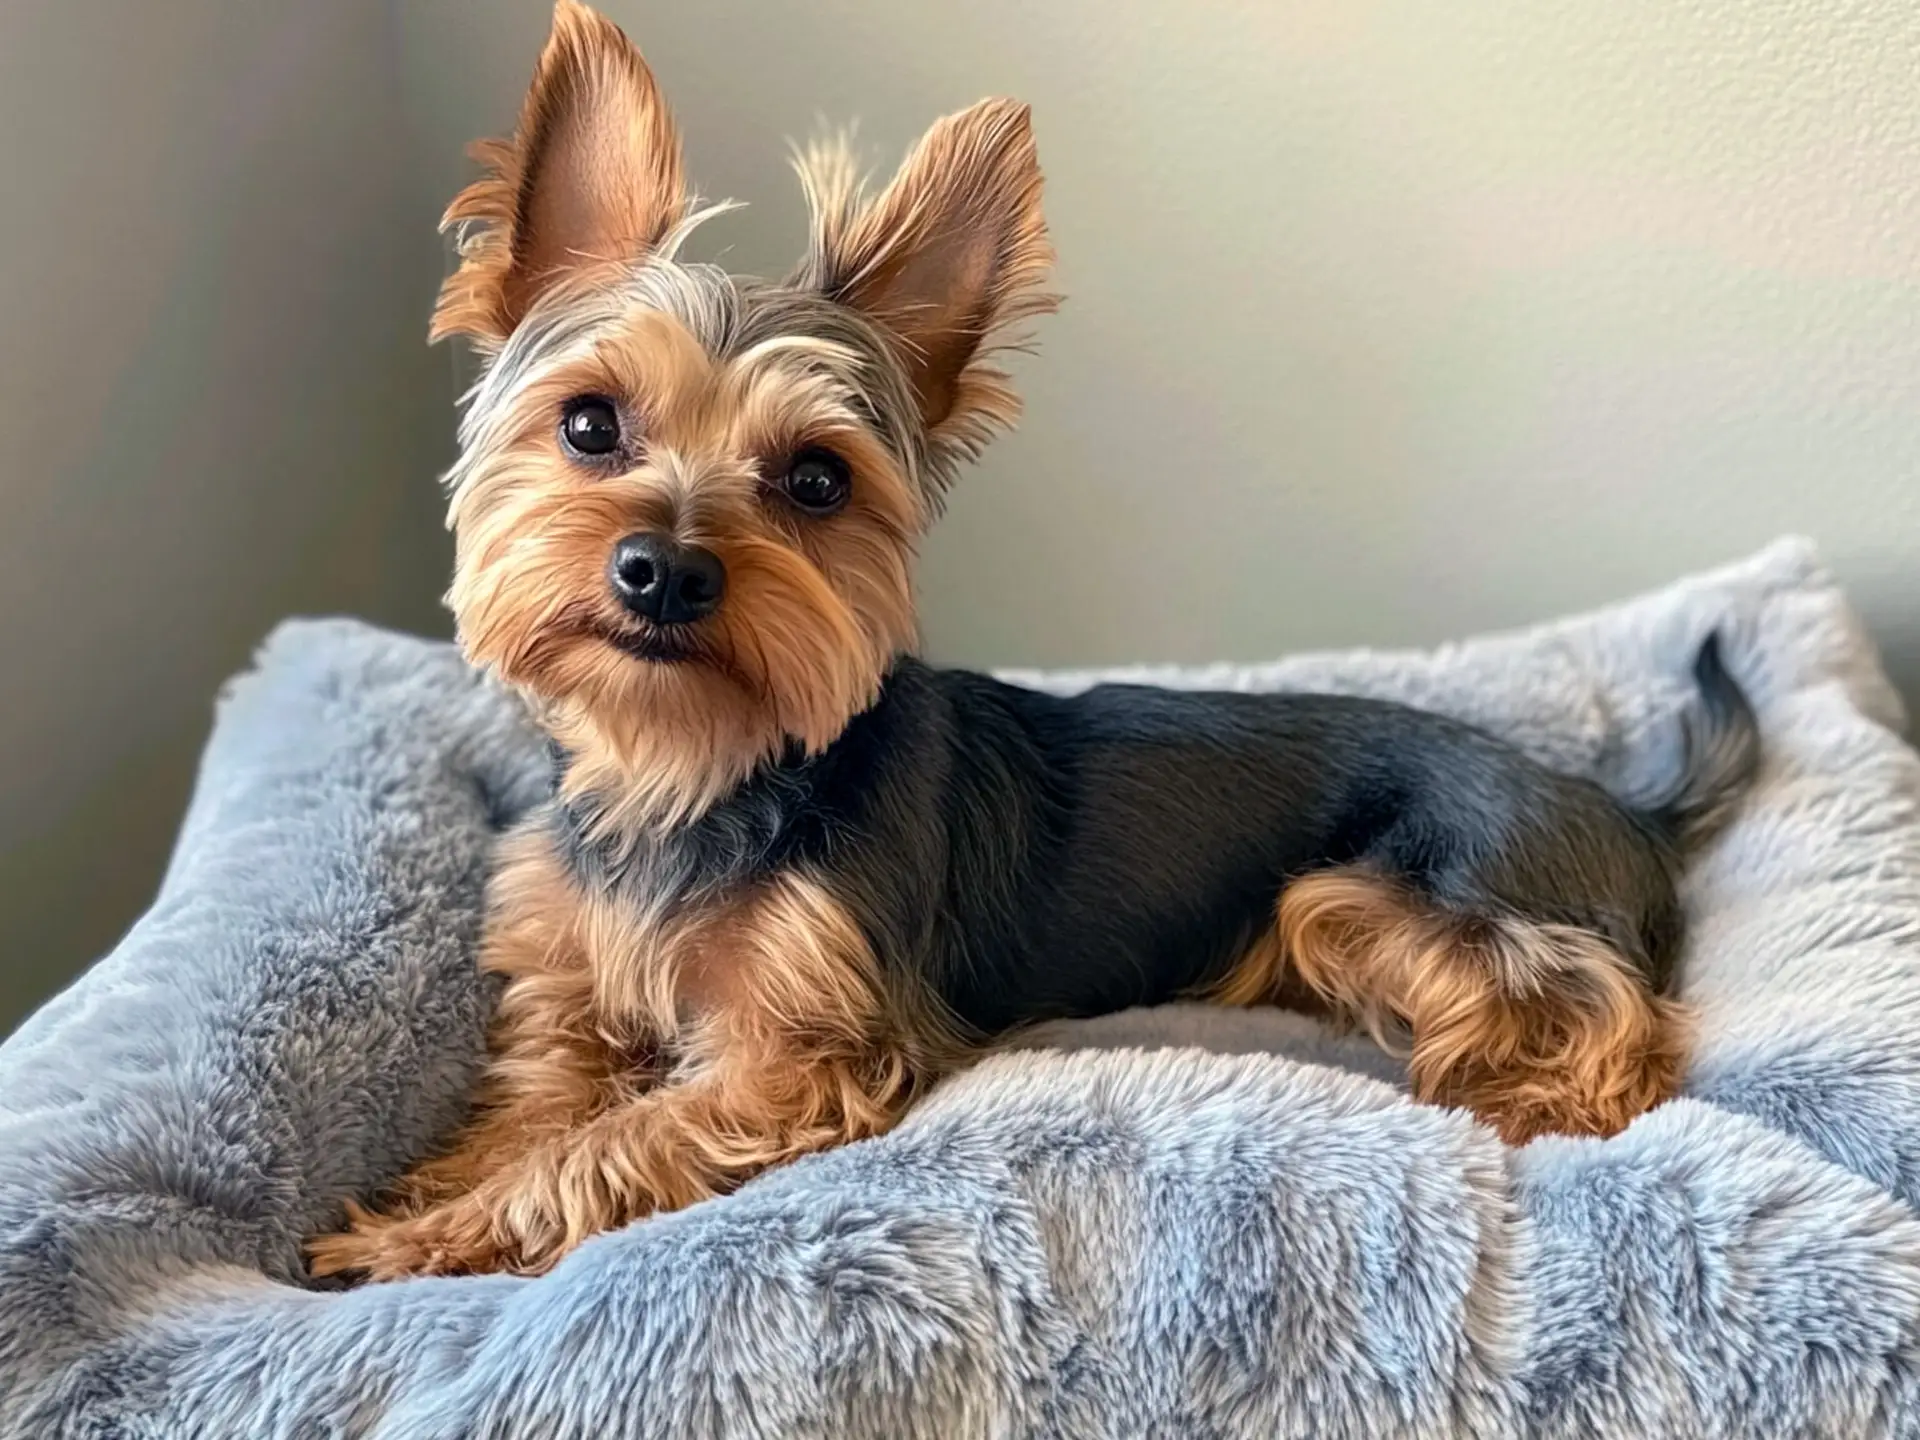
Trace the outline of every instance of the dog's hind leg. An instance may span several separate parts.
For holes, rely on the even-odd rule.
[[[1684,1006],[1654,994],[1627,959],[1590,931],[1506,915],[1457,914],[1377,872],[1358,866],[1316,872],[1287,885],[1280,898],[1275,926],[1213,990],[1213,999],[1235,1005],[1283,1000],[1285,986],[1296,982],[1406,1056],[1412,1089],[1423,1101],[1468,1107],[1514,1144],[1544,1133],[1610,1135],[1676,1091],[1684,1065],[1689,1026]]]

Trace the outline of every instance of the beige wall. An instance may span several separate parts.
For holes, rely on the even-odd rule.
[[[995,91],[1033,101],[1068,303],[1026,371],[1030,419],[961,489],[924,568],[929,640],[940,654],[979,663],[1259,656],[1302,645],[1423,641],[1587,605],[1739,553],[1788,528],[1816,534],[1869,610],[1911,689],[1920,676],[1920,186],[1920,9],[1909,0],[1227,0],[705,1],[605,0],[646,49],[683,120],[694,174],[708,191],[753,202],[701,238],[745,267],[781,267],[799,247],[800,211],[780,142],[827,118],[862,117],[865,139],[890,162],[933,115]],[[458,179],[461,141],[507,125],[547,22],[545,0],[401,0],[405,65],[430,185],[444,195]]]
[[[1868,610],[1911,693],[1920,686],[1920,220],[1920,11],[1907,0],[1451,0],[1215,0],[607,1],[645,45],[682,116],[701,184],[754,205],[701,235],[740,268],[779,269],[798,250],[801,217],[782,138],[858,116],[873,152],[891,162],[932,116],[994,91],[1034,101],[1068,304],[1025,372],[1031,419],[962,488],[926,559],[927,631],[936,654],[977,663],[1257,656],[1304,645],[1425,641],[1592,604],[1799,529],[1819,536]],[[430,219],[464,175],[463,142],[507,126],[547,23],[547,0],[12,1],[0,14],[0,441],[0,676],[1,1019],[107,943],[150,892],[219,680],[281,612],[335,608],[432,628],[446,560],[431,481],[451,434],[449,362],[418,343],[440,257]]]
[[[445,560],[430,476],[447,446],[447,364],[419,344],[427,294],[439,266],[430,201],[407,186],[390,7],[381,0],[183,0],[137,5],[99,0],[7,0],[0,16],[0,398],[0,846],[0,1028],[110,943],[152,893],[219,685],[281,614],[345,609],[416,627],[437,626]]]

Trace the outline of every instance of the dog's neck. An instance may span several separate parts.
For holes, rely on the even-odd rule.
[[[577,885],[590,892],[618,896],[646,911],[720,898],[773,871],[816,840],[829,815],[853,807],[871,772],[871,755],[887,727],[900,673],[920,663],[902,656],[884,679],[874,704],[852,718],[834,742],[812,754],[790,741],[780,755],[765,761],[698,811],[659,819],[590,784],[581,785],[580,758],[556,739],[548,741],[552,775],[551,834]]]

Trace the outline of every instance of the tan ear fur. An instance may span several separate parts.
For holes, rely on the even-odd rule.
[[[434,340],[464,334],[486,350],[497,350],[542,292],[559,278],[596,263],[635,258],[661,239],[683,216],[687,205],[678,136],[673,119],[640,52],[615,24],[575,0],[558,0],[551,30],[511,139],[477,142],[470,152],[488,171],[454,198],[441,223],[461,230],[461,265],[443,285],[429,336]]]
[[[1016,418],[1019,404],[1002,373],[983,360],[1020,322],[1055,309],[1059,300],[1045,288],[1054,257],[1041,206],[1042,183],[1027,105],[994,98],[937,122],[914,148],[886,190],[867,202],[843,146],[815,147],[798,162],[814,213],[813,246],[802,277],[870,315],[899,340],[926,426],[938,438],[965,450],[975,448],[991,430]]]

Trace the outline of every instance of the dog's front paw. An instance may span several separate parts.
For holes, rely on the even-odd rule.
[[[378,1281],[424,1276],[488,1273],[520,1267],[506,1251],[489,1220],[473,1206],[455,1200],[415,1214],[388,1215],[371,1212],[349,1201],[347,1230],[313,1237],[306,1245],[310,1271],[315,1277],[356,1274]]]

